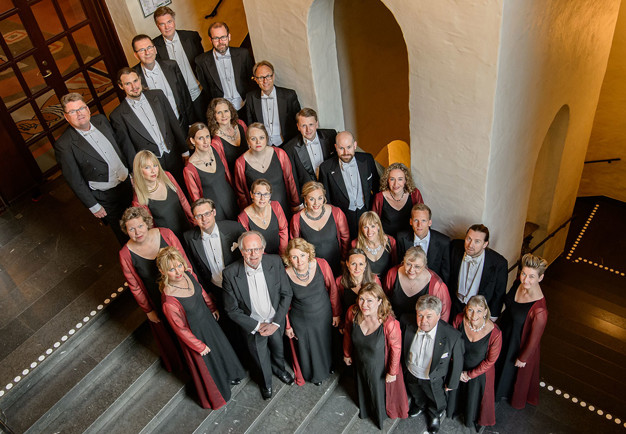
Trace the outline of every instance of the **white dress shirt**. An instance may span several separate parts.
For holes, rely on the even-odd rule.
[[[429,244],[430,240],[430,230],[429,230],[426,236],[422,239],[421,239],[416,235],[414,235],[414,241],[413,245],[416,246],[420,246],[425,253],[429,252],[428,251]]]
[[[410,347],[409,358],[407,365],[409,372],[419,379],[430,380],[429,373],[432,361],[435,340],[438,324],[428,332],[418,331]]]
[[[350,201],[349,210],[354,211],[363,207],[364,207],[364,202],[362,186],[356,158],[352,158],[349,164],[339,160],[341,172],[347,191]]]
[[[255,270],[246,264],[244,267],[246,274],[248,284],[251,303],[251,312],[250,317],[258,321],[257,326],[253,332],[254,335],[262,323],[272,323],[276,325],[273,321],[276,312],[272,305],[267,285],[261,263]]]
[[[154,142],[158,147],[161,152],[157,157],[162,157],[164,153],[169,153],[169,150],[166,145],[152,108],[144,94],[142,93],[139,100],[135,100],[130,98],[126,98],[132,110],[149,133]]]
[[[200,95],[201,91],[196,78],[181,43],[177,32],[176,31],[171,41],[166,38],[164,38],[169,57],[177,62],[190,93],[192,101],[195,101],[198,96]]]
[[[209,267],[211,271],[211,282],[221,289],[222,287],[223,278],[222,273],[225,267],[224,266],[223,252],[222,252],[220,235],[217,223],[213,227],[213,231],[209,234],[202,231],[201,234],[203,247],[209,263]]]
[[[159,89],[163,91],[169,102],[177,118],[180,118],[173,91],[162,70],[158,62],[154,61],[153,70],[147,69],[142,63],[141,67],[149,89]]]
[[[215,61],[223,91],[224,91],[224,98],[231,102],[236,110],[240,110],[243,106],[244,102],[237,89],[232,61],[229,47],[225,54],[221,55],[217,50],[213,50]]]
[[[317,132],[316,133],[314,139],[310,141],[303,137],[304,144],[311,161],[316,177],[318,177],[319,167],[323,162],[323,153],[320,141]]]
[[[470,298],[478,293],[484,266],[485,250],[478,257],[473,258],[465,253],[459,272],[458,289],[457,297],[465,305]]]
[[[262,93],[261,97],[263,121],[269,135],[268,141],[271,146],[279,146],[283,142],[280,124],[276,92],[276,87],[274,87],[268,96]]]

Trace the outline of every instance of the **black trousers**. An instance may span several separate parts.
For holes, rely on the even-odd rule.
[[[206,113],[209,102],[206,90],[202,90],[200,94],[192,103],[193,113],[193,117],[189,120],[190,124],[197,122],[207,123]]]
[[[128,236],[121,231],[120,222],[121,218],[125,210],[132,205],[133,191],[130,180],[130,176],[124,181],[114,188],[104,191],[94,190],[93,193],[99,204],[103,207],[107,214],[102,220],[104,224],[109,226],[122,246],[128,241]]]
[[[431,417],[438,417],[447,405],[447,400],[445,391],[443,387],[444,386],[438,387],[429,380],[420,379],[416,377],[407,370],[405,377],[405,383],[409,396],[413,399],[413,403],[419,407],[427,410]]]
[[[366,206],[353,211],[347,210],[342,210],[346,217],[350,233],[350,239],[356,239],[358,236],[358,228],[359,220],[362,214],[364,214],[367,210]]]
[[[262,336],[258,333],[252,334],[247,334],[246,338],[249,350],[253,360],[261,372],[263,387],[268,388],[272,388],[272,372],[278,375],[285,371],[284,350],[282,335],[283,328],[279,328],[271,336]]]

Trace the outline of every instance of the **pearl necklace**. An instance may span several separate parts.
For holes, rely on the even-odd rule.
[[[473,328],[470,322],[468,322],[468,325],[471,331],[476,332],[478,332],[485,328],[486,324],[486,317],[482,326],[476,329]]]
[[[305,207],[304,212],[307,218],[313,221],[318,221],[324,216],[325,212],[325,207],[322,207],[322,210],[319,216],[315,217],[311,216],[306,208]]]
[[[303,282],[308,280],[310,276],[310,271],[308,266],[307,264],[307,269],[306,273],[304,273],[300,274],[296,269],[296,268],[292,266],[292,270],[293,270],[296,277],[301,281],[303,281]]]

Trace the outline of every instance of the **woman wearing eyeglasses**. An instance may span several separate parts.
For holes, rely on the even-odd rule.
[[[448,322],[451,302],[447,286],[436,273],[428,269],[426,254],[420,246],[408,248],[401,264],[390,269],[385,280],[384,289],[390,301],[394,312],[399,320],[404,314],[415,315],[415,308],[418,298],[424,295],[434,295],[442,301],[441,320]]]
[[[215,203],[216,220],[235,220],[239,212],[237,201],[232,184],[231,174],[224,157],[213,149],[211,145],[211,135],[207,126],[203,123],[197,122],[190,127],[187,140],[189,147],[194,150],[183,171],[185,182],[192,202],[203,197],[211,200]]]
[[[242,156],[237,159],[235,166],[235,187],[240,209],[244,208],[251,203],[250,191],[253,181],[262,178],[268,181],[273,189],[271,199],[278,202],[282,208],[285,215],[290,219],[292,212],[298,211],[300,202],[293,177],[291,164],[287,155],[282,149],[268,146],[268,134],[264,125],[260,123],[253,123],[248,128],[246,135],[249,148]]]
[[[238,220],[246,231],[253,230],[257,231],[262,234],[266,241],[265,252],[271,254],[281,254],[285,251],[288,241],[288,227],[286,218],[281,206],[277,201],[271,200],[272,192],[272,186],[266,179],[257,179],[252,183],[250,196],[252,203],[243,210],[238,216]]]

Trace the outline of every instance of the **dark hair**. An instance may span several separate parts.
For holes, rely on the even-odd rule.
[[[206,113],[207,121],[207,125],[210,131],[211,135],[215,135],[219,129],[219,126],[215,118],[215,112],[217,105],[222,103],[227,105],[231,115],[231,125],[233,128],[237,128],[238,114],[232,103],[224,98],[214,98],[209,104]]]
[[[198,199],[191,204],[191,210],[192,214],[195,214],[195,209],[198,207],[206,204],[211,206],[212,210],[215,210],[215,205],[214,201],[208,198],[203,197]]]
[[[172,16],[172,18],[175,18],[175,12],[170,8],[166,6],[159,6],[155,11],[153,15],[153,18],[156,24],[156,19],[160,17],[168,14]]]
[[[151,43],[152,39],[147,35],[143,34],[138,34],[140,35],[137,35],[132,39],[131,44],[133,51],[136,52],[135,47],[135,43],[141,40],[148,39]]]
[[[192,144],[191,139],[195,139],[195,135],[200,131],[206,129],[210,132],[209,128],[204,123],[200,122],[196,122],[190,126],[188,132],[186,142],[190,150],[191,149],[195,149],[195,146]]]
[[[352,289],[355,285],[351,278],[349,270],[349,257],[353,255],[363,255],[365,259],[365,267],[363,275],[363,279],[360,286],[362,286],[368,283],[376,283],[376,276],[371,270],[369,262],[365,253],[363,250],[356,248],[349,250],[346,256],[346,261],[342,265],[343,268],[341,280],[340,282],[344,289]]]
[[[466,237],[470,230],[477,232],[481,232],[485,234],[485,240],[483,241],[488,242],[489,240],[489,230],[485,225],[481,224],[475,224],[471,226],[470,226],[466,232]]]
[[[305,108],[307,107],[303,108],[296,114],[295,119],[296,117],[296,122],[298,122],[300,117],[314,117],[316,122],[318,121],[318,116],[315,110],[311,108]]]
[[[214,28],[221,28],[221,27],[225,28],[225,29],[228,35],[230,33],[229,28],[227,24],[223,22],[215,22],[211,24],[208,29],[208,35],[211,39],[211,30]]]
[[[132,68],[127,66],[120,69],[117,74],[117,81],[118,85],[122,85],[121,77],[122,75],[134,73],[138,75],[136,71]]]

